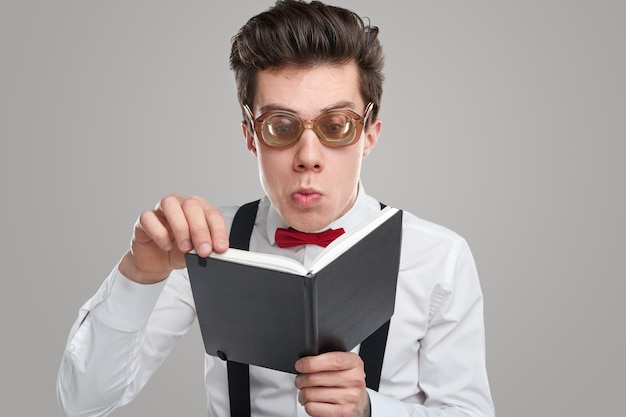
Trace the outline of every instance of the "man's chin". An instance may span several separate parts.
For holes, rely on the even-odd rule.
[[[289,211],[283,215],[281,215],[288,225],[299,231],[306,232],[315,232],[325,230],[334,219],[329,218],[320,214],[317,210],[310,210]]]

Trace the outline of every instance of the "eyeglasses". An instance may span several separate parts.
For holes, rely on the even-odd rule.
[[[368,119],[373,108],[371,101],[366,107],[364,115],[362,116],[350,110],[344,109],[330,110],[323,113],[314,120],[303,120],[294,113],[284,110],[272,110],[264,113],[255,119],[253,114],[247,104],[243,106],[258,137],[262,138],[265,143],[272,147],[286,147],[298,141],[305,129],[312,129],[323,144],[332,147],[339,147],[348,146],[356,142],[360,137],[365,123]]]

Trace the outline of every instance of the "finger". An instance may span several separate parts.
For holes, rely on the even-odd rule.
[[[357,403],[360,398],[360,390],[355,388],[351,389],[329,387],[317,387],[313,388],[305,388],[299,391],[298,396],[298,400],[302,405],[313,402],[319,402],[335,404],[344,404]]]
[[[196,251],[204,253],[204,257],[210,254],[211,249],[221,253],[228,249],[229,245],[228,233],[225,220],[221,212],[201,197],[195,196],[185,201],[184,209],[186,210],[186,203],[197,213],[197,204],[201,207],[204,217],[204,221],[198,216],[194,215],[193,218],[199,222],[198,225],[204,225],[208,226],[209,240],[205,237],[206,230],[202,227],[191,226],[192,238]],[[210,243],[211,247],[207,252],[199,248],[205,243]],[[198,231],[198,235],[194,235],[194,231]]]
[[[340,404],[321,402],[306,402],[301,405],[303,405],[307,415],[312,417],[333,416],[344,416],[361,415],[355,413],[353,405],[347,404]]]
[[[361,357],[352,352],[328,352],[319,355],[304,357],[300,359],[296,362],[295,367],[298,372],[307,374],[321,372],[346,370],[359,367],[363,369],[363,363]]]
[[[182,201],[182,208],[187,220],[190,233],[192,246],[200,256],[204,257],[209,256],[213,249],[213,238],[208,218],[205,214],[206,202],[198,197],[191,197]]]
[[[221,253],[227,250],[229,246],[229,237],[224,218],[221,212],[214,207],[202,200],[205,216],[209,225],[214,250]]]
[[[170,251],[173,247],[173,241],[169,231],[157,214],[153,211],[145,211],[140,214],[135,226],[134,240],[140,243],[148,243],[152,240],[162,251]]]
[[[173,239],[178,249],[182,252],[186,252],[192,249],[192,244],[188,221],[181,205],[181,197],[176,195],[170,195],[161,200],[156,213],[161,212],[164,218],[164,224],[170,231]]]
[[[304,407],[306,414],[312,417],[324,416],[339,415],[349,415],[351,414],[344,413],[340,414],[337,410],[338,406],[337,405],[322,403],[305,403]]]
[[[365,372],[357,368],[346,371],[321,372],[309,374],[300,374],[295,377],[295,386],[300,389],[315,387],[357,388],[361,388],[365,387]]]

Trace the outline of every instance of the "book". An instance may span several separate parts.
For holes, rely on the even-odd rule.
[[[191,252],[186,254],[186,262],[202,338],[207,354],[223,359],[296,374],[294,364],[301,357],[339,350],[350,351],[391,318],[394,310],[402,231],[402,210],[387,206],[375,217],[357,230],[342,235],[324,249],[308,270],[292,258],[230,248],[222,254],[215,253],[205,258]]]

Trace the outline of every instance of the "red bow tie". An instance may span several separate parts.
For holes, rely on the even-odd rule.
[[[329,229],[325,231],[317,233],[308,233],[299,231],[292,228],[284,229],[286,228],[277,228],[275,235],[275,241],[278,246],[282,248],[310,244],[315,244],[324,247],[328,246],[331,242],[344,233],[344,228],[334,229]]]

